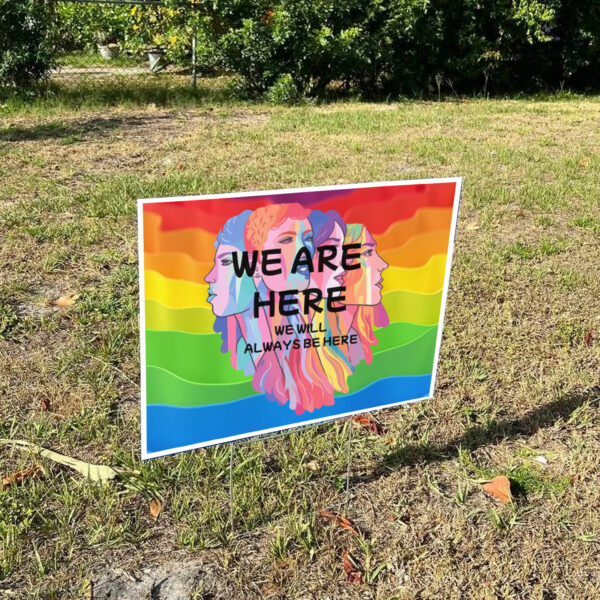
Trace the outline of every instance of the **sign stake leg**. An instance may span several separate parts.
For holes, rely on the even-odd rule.
[[[350,498],[350,478],[351,462],[352,454],[351,450],[353,425],[352,418],[351,417],[348,421],[347,452],[347,461],[346,480],[345,499],[345,503],[344,514],[347,516],[349,508]]]
[[[197,87],[197,27],[195,21],[194,23],[192,37],[192,74],[191,78],[192,88],[195,90]]]
[[[232,538],[234,531],[234,500],[233,477],[233,468],[234,448],[233,444],[230,444],[230,450],[229,473],[229,490],[230,512],[230,523]]]

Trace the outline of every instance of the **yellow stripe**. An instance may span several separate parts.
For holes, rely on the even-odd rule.
[[[423,267],[413,268],[389,267],[382,273],[383,281],[383,291],[388,292],[396,290],[406,290],[414,292],[428,294],[436,292],[443,287],[446,263],[446,254],[435,254]]]
[[[145,298],[148,300],[155,300],[166,306],[173,308],[180,308],[199,307],[211,309],[211,305],[207,303],[208,285],[167,278],[155,271],[151,270],[145,270]]]
[[[211,309],[210,305],[207,301],[208,285],[176,279],[170,279],[153,270],[145,270],[145,297],[149,300],[155,300],[166,306],[173,308],[180,308],[199,307]],[[389,267],[383,273],[383,292],[387,293],[398,290],[405,290],[417,293],[430,294],[439,291],[443,286],[446,262],[446,254],[436,254],[423,267],[413,268]]]
[[[203,308],[194,308],[174,309],[163,305],[153,300],[146,300],[145,305],[145,328],[148,329],[162,331],[176,331],[199,334],[214,334],[213,326],[215,321],[215,317],[211,310]]]

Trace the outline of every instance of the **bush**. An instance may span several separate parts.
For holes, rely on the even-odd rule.
[[[130,7],[115,5],[89,4],[66,2],[57,2],[57,35],[58,47],[63,51],[95,51],[98,44],[116,43],[122,45],[131,27]]]
[[[249,96],[263,94],[272,102],[294,102],[303,97],[323,95],[329,84],[360,92],[361,97],[530,92],[568,88],[585,91],[600,88],[600,2],[596,0],[387,0],[222,0],[208,2],[197,0],[164,0],[164,5],[91,5],[60,2],[56,4],[60,16],[57,32],[62,50],[94,49],[99,41],[118,43],[123,51],[141,58],[149,47],[164,47],[168,62],[187,66],[191,65],[191,38],[195,27],[198,38],[197,52],[199,72],[207,74],[225,70],[237,76],[236,88]],[[44,21],[35,16],[50,0],[0,0],[0,22],[20,18],[22,25],[40,27]],[[23,46],[9,43],[0,60],[17,64]],[[31,41],[37,37],[27,34],[21,42],[35,48],[38,57],[48,59],[46,45]],[[11,69],[13,82],[18,73],[36,78],[36,64],[29,54],[31,70]],[[7,38],[0,28],[0,49]],[[31,20],[14,16],[25,10]]]
[[[51,7],[48,0],[0,0],[0,86],[21,88],[29,86],[46,77],[54,65],[53,54],[53,45],[49,29],[51,22]]]
[[[590,0],[574,3],[567,0],[411,0],[221,0],[212,14],[212,26],[223,34],[220,39],[226,67],[245,78],[249,90],[264,93],[285,75],[290,76],[301,94],[320,95],[330,82],[337,80],[347,88],[360,90],[363,96],[389,94],[453,93],[533,91],[570,85],[579,90],[600,85],[600,1]]]
[[[332,80],[340,77],[342,64],[353,62],[355,51],[354,44],[361,32],[353,25],[360,16],[362,3],[358,0],[347,0],[341,3],[330,0],[280,0],[276,2],[240,2],[232,0],[231,6],[221,4],[220,23],[225,23],[226,31],[221,40],[225,65],[245,78],[250,89],[256,92],[264,92],[283,76],[289,74],[301,94],[316,95],[321,94]]]
[[[292,76],[288,73],[287,73],[280,76],[276,81],[269,89],[266,96],[267,101],[273,104],[293,104],[299,102],[301,96]]]
[[[165,0],[165,5],[118,5],[86,4],[71,2],[58,2],[57,7],[57,32],[59,50],[63,52],[82,51],[95,52],[98,44],[118,44],[121,50],[132,56],[144,58],[148,49],[159,47],[165,49],[167,62],[190,67],[193,29],[197,29],[197,65],[200,72],[212,74],[220,64],[218,51],[219,47],[210,25],[210,20],[198,10],[194,10],[188,2],[181,3],[180,0]]]

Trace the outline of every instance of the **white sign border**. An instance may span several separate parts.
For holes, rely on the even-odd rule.
[[[433,398],[443,331],[446,304],[453,256],[463,181],[463,177],[438,178],[336,185],[253,191],[198,195],[137,199],[138,241],[140,361],[141,458],[145,460],[241,440],[319,423],[323,423],[351,416],[423,401]],[[145,304],[143,210],[144,205],[155,203],[190,201],[290,194],[296,193],[359,189],[379,187],[410,186],[425,184],[455,183],[455,193],[444,280],[431,382],[429,396],[385,404],[377,407],[368,408],[281,426],[197,443],[155,452],[147,452],[146,385]]]

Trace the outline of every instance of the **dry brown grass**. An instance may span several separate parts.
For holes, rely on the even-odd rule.
[[[48,463],[46,477],[0,492],[0,597],[77,597],[86,578],[94,580],[110,565],[132,573],[145,565],[202,563],[218,597],[239,598],[558,599],[600,597],[600,574],[596,557],[600,541],[598,464],[600,380],[600,179],[600,104],[595,98],[552,101],[482,101],[380,105],[334,104],[317,108],[230,107],[118,109],[8,114],[0,130],[0,437],[25,438],[82,459],[141,469],[139,479],[95,487]],[[431,403],[382,412],[378,417],[389,429],[381,439],[354,428],[351,517],[364,535],[359,538],[315,517],[324,506],[342,510],[347,424],[325,426],[273,440],[236,447],[236,483],[236,537],[229,539],[227,483],[228,449],[216,449],[139,464],[135,198],[142,197],[463,174],[465,181],[436,395]],[[514,506],[500,506],[482,493],[479,481],[497,474],[507,474],[517,492]],[[342,550],[350,551],[371,583],[347,584],[342,568]],[[1,475],[31,463],[31,457],[1,449]],[[70,291],[82,293],[75,306],[60,310],[51,302]],[[148,514],[148,500],[160,496],[166,507],[157,523]],[[50,402],[50,411],[40,409],[43,398]]]

